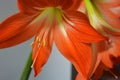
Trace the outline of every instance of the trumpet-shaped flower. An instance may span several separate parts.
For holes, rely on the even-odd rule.
[[[52,48],[53,43],[55,43],[60,52],[74,65],[78,72],[81,77],[79,79],[84,80],[82,79],[86,80],[91,76],[88,76],[89,71],[91,70],[95,61],[94,62],[96,56],[92,52],[91,44],[93,43],[97,43],[101,41],[106,40],[107,38],[102,36],[94,29],[92,27],[89,23],[89,21],[86,15],[82,13],[77,11],[80,5],[81,0],[18,0],[18,5],[20,12],[17,13],[9,17],[0,24],[0,48],[5,48],[13,46],[23,42],[35,36],[35,38],[32,44],[32,58],[33,62],[32,67],[34,67],[35,76],[36,76],[40,73],[43,66],[47,61],[50,55]]]

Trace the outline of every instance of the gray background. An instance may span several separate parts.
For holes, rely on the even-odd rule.
[[[19,80],[23,68],[30,51],[31,51],[31,46],[29,44],[34,40],[32,39],[28,41],[19,45],[17,45],[17,46],[6,49],[0,49],[0,80]],[[70,69],[71,69],[70,63],[59,53],[55,46],[53,48],[52,54],[49,59],[49,60],[45,66],[44,66],[43,70],[40,75],[36,78],[33,77],[33,70],[32,72],[29,80],[70,80],[71,73]],[[6,18],[11,15],[17,12],[18,11],[17,6],[17,0],[0,0],[0,22],[1,22]]]

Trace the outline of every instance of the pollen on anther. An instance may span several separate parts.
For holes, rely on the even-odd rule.
[[[36,37],[36,41],[39,41],[39,37]]]
[[[43,46],[46,46],[46,40],[44,38],[43,42]]]
[[[30,45],[32,46],[34,43],[35,42],[31,42]]]
[[[41,47],[41,43],[38,43],[38,47]]]
[[[38,38],[38,42],[42,41],[40,40],[42,39]]]

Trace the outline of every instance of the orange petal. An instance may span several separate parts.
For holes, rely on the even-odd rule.
[[[78,9],[78,11],[82,12],[86,14],[86,9],[84,1],[81,1],[81,3]]]
[[[69,10],[73,10],[73,11],[78,9],[79,8],[81,3],[83,0],[71,0],[73,1],[72,5],[67,9]]]
[[[97,4],[99,9],[102,14],[104,19],[111,25],[116,28],[120,29],[120,25],[119,27],[120,23],[120,1],[118,0],[110,0],[107,2],[103,1],[105,2],[98,2]]]
[[[53,41],[53,29],[50,28],[50,26],[46,26],[48,27],[45,27],[39,30],[38,34],[36,36],[35,40],[33,44],[33,53],[32,58],[33,62],[32,67],[34,67],[34,73],[35,71],[34,76],[36,76],[40,73],[42,68],[47,61],[50,55],[52,47]]]
[[[18,6],[20,11],[23,12],[30,14],[31,13],[35,13],[37,11],[41,9],[42,11],[43,8],[50,7],[60,7],[65,10],[69,9],[70,10],[77,10],[79,8],[81,0],[58,0],[60,1],[56,0],[18,0]]]
[[[120,48],[119,50],[120,44],[120,37],[118,36],[109,36],[111,41],[107,46],[110,48],[104,52],[104,55],[102,61],[108,68],[112,68],[114,66],[112,65],[119,64],[120,64]]]
[[[56,0],[47,0],[51,5],[52,7],[57,6],[55,7],[59,6],[58,7],[60,6],[62,9],[67,10],[77,10],[79,7],[82,0],[58,0],[60,1]],[[67,5],[66,6],[66,4],[67,4]]]
[[[101,41],[106,39],[107,41],[107,38],[102,36],[101,34],[100,34],[94,29],[93,28],[89,23],[88,19],[85,14],[77,12],[71,12],[73,11],[68,12],[69,14],[70,15],[65,14],[68,16],[66,16],[69,21],[70,22],[74,25],[73,26],[70,24],[66,24],[64,25],[68,27],[65,27],[67,32],[70,37],[71,35],[71,39],[76,39],[82,41],[80,42],[88,43],[92,43]]]
[[[76,79],[74,80],[88,80],[86,79],[79,73],[78,72]]]
[[[99,80],[101,77],[103,73],[104,67],[105,66],[101,63],[100,63],[95,72],[93,75],[94,76],[90,78],[92,78],[92,80]]]
[[[30,16],[26,15],[20,13],[18,13],[8,18],[0,24],[0,35],[1,33],[0,38],[0,43],[15,36],[19,34],[27,28],[29,23],[34,19],[35,15],[32,16],[28,15]]]
[[[109,36],[111,40],[110,44],[111,48],[110,46],[110,51],[112,54],[113,55],[116,57],[119,57],[120,55],[120,48],[119,50],[120,42],[120,36]]]
[[[19,18],[17,14],[17,17],[15,16],[9,18],[4,22],[1,24],[5,26],[1,26],[0,29],[1,27],[0,31],[1,31],[0,33],[3,35],[0,35],[0,48],[5,48],[13,46],[25,41],[29,39],[35,35],[39,29],[43,28],[45,23],[46,18],[44,18],[44,16],[40,18],[41,19],[36,21],[36,16],[38,15],[30,16],[30,14],[28,18],[28,15],[23,16],[25,17],[21,17]],[[9,20],[14,19],[11,21]],[[21,20],[18,20],[19,19]],[[6,23],[8,24],[5,24]],[[13,25],[10,25],[11,24]]]
[[[36,13],[38,10],[36,8],[38,7],[36,3],[38,2],[39,4],[41,4],[45,5],[47,3],[44,4],[44,0],[42,0],[39,2],[37,0],[36,1],[34,0],[35,1],[31,0],[18,0],[18,7],[20,11],[20,12],[30,14]],[[42,6],[43,5],[41,5],[41,6]],[[41,8],[41,7],[40,6],[40,8]]]
[[[63,9],[67,9],[72,6],[73,2],[73,0],[45,0],[49,5],[51,7],[61,7]],[[38,0],[40,1],[42,0]],[[66,4],[67,4],[67,5],[66,6]],[[46,7],[46,6],[45,5],[45,7]]]
[[[93,63],[94,67],[92,67],[90,72],[88,73],[91,74],[93,74],[94,73],[96,69],[99,65],[101,62],[102,58],[104,54],[103,51],[107,50],[106,43],[107,45],[107,41],[100,41],[102,42],[92,44],[93,54],[94,52],[93,57],[94,59],[95,54],[97,54],[96,57],[97,55],[97,60],[96,61],[94,60],[96,62]],[[93,75],[89,75],[91,76]]]
[[[16,35],[4,41],[0,42],[0,48],[5,48],[9,47],[14,46],[27,40],[31,38],[35,35],[39,28],[39,26],[35,26],[39,24],[33,24],[28,26],[26,27],[28,28],[26,28],[18,34],[14,34]]]
[[[87,73],[89,70],[91,62],[91,50],[89,45],[87,44],[81,43],[77,40],[78,41],[71,40],[67,34],[63,33],[60,29],[61,28],[57,28],[55,32],[55,33],[54,37],[55,41],[57,47],[60,51],[67,59],[71,61],[77,70],[78,72],[82,73],[82,77],[84,75],[85,78],[87,74]]]
[[[79,73],[81,73],[85,78],[89,78],[88,77],[87,75],[90,69],[92,62],[92,56],[91,47],[90,43],[97,42],[98,42],[105,39],[104,37],[103,37],[94,30],[90,25],[87,18],[84,14],[77,12],[72,11],[71,13],[70,11],[68,15],[66,15],[66,19],[64,16],[64,22],[57,26],[56,26],[54,38],[55,40],[55,42],[58,48],[65,57],[72,62],[75,67]]]
[[[113,67],[113,63],[112,62],[111,57],[115,57],[111,55],[110,54],[110,53],[106,51],[103,56],[102,61],[105,66],[109,68],[112,68]]]
[[[21,12],[29,13],[33,13],[36,12],[36,11],[41,9],[42,10],[47,7],[62,7],[64,9],[69,8],[72,4],[73,3],[72,0],[58,0],[60,1],[56,0],[28,0],[30,1],[26,0],[18,0],[18,6]],[[67,2],[67,6],[66,4]]]

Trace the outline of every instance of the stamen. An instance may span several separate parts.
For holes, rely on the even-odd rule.
[[[36,41],[39,41],[39,37],[36,37]]]
[[[42,39],[38,38],[38,42],[42,41],[40,40]]]
[[[115,77],[113,78],[118,79],[118,76],[114,74],[111,70],[107,70]]]
[[[36,61],[38,56],[38,51],[33,62],[31,66],[32,69]]]
[[[35,42],[31,42],[30,45],[32,46],[34,43]]]
[[[35,58],[31,66],[32,69],[37,59],[39,52],[39,51],[41,47],[41,45],[35,56]]]
[[[46,40],[44,38],[42,43],[42,45],[39,41],[38,46],[39,50],[37,52],[37,53],[33,62],[31,66],[32,69],[34,65],[36,60],[37,60],[37,59],[39,52],[40,48],[41,49],[42,46],[46,46]],[[38,42],[38,37],[36,38],[37,40]]]
[[[38,43],[38,48],[42,47],[41,46],[41,43]]]
[[[69,20],[63,15],[63,18],[72,26],[74,26],[74,23],[73,23]]]
[[[34,7],[34,9],[39,10],[44,10],[45,8]]]
[[[55,8],[62,9],[62,7],[60,6],[58,6]]]
[[[46,46],[46,41],[47,40],[43,39],[43,46]]]

